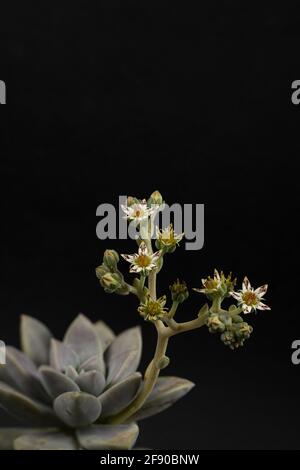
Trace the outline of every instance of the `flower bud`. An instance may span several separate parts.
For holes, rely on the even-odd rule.
[[[130,196],[128,196],[127,201],[127,206],[129,207],[135,204],[138,204],[140,202],[137,198]]]
[[[169,357],[168,356],[164,356],[158,361],[157,366],[160,370],[164,369],[169,365],[170,361]]]
[[[117,263],[119,262],[119,257],[118,253],[114,250],[110,250],[108,249],[104,251],[103,262],[106,267],[107,266],[108,269],[113,272],[116,271],[117,267]]]
[[[96,276],[99,278],[97,279],[101,279],[102,276],[108,272],[109,272],[109,270],[106,266],[102,264],[103,265],[98,266],[96,269]]]
[[[207,321],[207,325],[211,333],[218,332],[224,332],[225,330],[225,326],[223,322],[222,322],[217,314],[214,314],[210,316]]]
[[[173,284],[169,286],[169,290],[170,289],[173,302],[181,303],[185,301],[188,298],[189,294],[186,284],[184,281],[180,282],[178,278]]]
[[[100,280],[100,282],[106,293],[113,293],[117,291],[122,288],[123,282],[122,276],[120,274],[107,272],[107,273],[102,276]]]
[[[157,190],[153,192],[147,202],[148,203],[148,207],[150,207],[154,205],[157,206],[161,206],[163,203],[163,199],[161,193]]]

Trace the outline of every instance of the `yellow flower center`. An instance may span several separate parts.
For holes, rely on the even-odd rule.
[[[216,289],[218,286],[218,281],[214,279],[207,279],[205,282],[205,288],[210,290],[211,289]]]
[[[143,268],[149,266],[151,263],[151,258],[149,256],[145,255],[141,255],[136,259],[135,263],[139,266]]]
[[[141,214],[141,210],[137,209],[135,212],[135,217],[137,217],[137,218],[141,216],[142,212]]]
[[[251,291],[248,291],[243,293],[242,298],[244,303],[249,306],[255,306],[258,302],[258,301],[257,297],[255,293]]]

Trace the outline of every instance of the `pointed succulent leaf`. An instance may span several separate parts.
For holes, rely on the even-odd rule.
[[[108,389],[99,397],[102,407],[101,417],[105,417],[112,416],[116,414],[121,411],[131,403],[135,397],[140,387],[142,378],[141,374],[137,372],[131,375],[122,381],[116,384]]]
[[[162,377],[158,379],[157,383],[149,397],[141,409],[137,411],[137,413],[130,418],[130,420],[137,421],[148,417],[157,414],[173,405],[173,404],[187,393],[194,387],[194,383],[188,380],[182,378],[176,377]]]
[[[78,448],[75,438],[62,432],[39,432],[41,433],[26,434],[19,436],[14,442],[14,449],[17,450],[77,450]]]
[[[41,428],[11,427],[0,428],[0,450],[14,450],[14,441],[19,437],[28,434],[38,434],[42,432],[51,431],[55,430],[55,428],[44,428],[46,427]]]
[[[76,435],[81,447],[87,450],[128,450],[133,447],[138,437],[139,429],[135,422],[130,424],[112,425],[96,425],[83,429],[77,430]]]
[[[107,383],[114,384],[129,376],[131,373],[135,372],[140,361],[142,346],[142,341],[140,329],[138,326],[125,331],[116,337],[116,338],[107,350],[107,356],[108,372]]]
[[[73,366],[68,366],[65,371],[66,376],[70,378],[71,380],[76,381],[74,380],[78,377],[78,373]]]
[[[58,396],[54,402],[54,409],[57,416],[69,427],[76,428],[89,425],[95,422],[99,418],[101,411],[101,404],[97,398],[89,394],[82,392],[68,392]]]
[[[61,371],[65,371],[68,366],[72,366],[75,368],[77,368],[79,364],[79,358],[77,354],[67,345],[57,340],[53,339],[52,338],[50,348],[50,363],[51,367]]]
[[[42,323],[34,318],[26,315],[22,315],[21,320],[21,326],[20,328],[22,349],[29,358],[38,366],[43,364],[45,365],[49,363],[49,354],[50,342],[52,335],[48,328]]]
[[[102,345],[101,347],[100,341],[92,323],[84,315],[80,314],[71,324],[66,333],[64,340],[65,344],[66,344],[78,354],[81,363],[85,361],[91,357],[91,356],[103,354]]]
[[[114,333],[108,325],[102,321],[96,321],[98,322],[94,323],[94,327],[96,331],[102,345],[103,349],[103,351],[107,349],[108,346],[112,343],[115,338],[116,337]]]
[[[8,413],[17,418],[32,425],[54,425],[58,423],[58,421],[51,408],[42,404],[35,400],[31,399],[7,385],[0,382],[0,406],[5,409]]]
[[[81,391],[88,393],[95,396],[99,396],[103,390],[105,386],[106,381],[103,373],[98,371],[94,370],[92,371],[84,372],[79,375],[75,380]]]
[[[52,399],[54,399],[58,396],[66,392],[75,391],[79,391],[78,385],[71,379],[62,373],[48,366],[43,366],[40,368],[41,378],[42,382],[47,392]]]
[[[80,365],[80,369],[84,371],[87,371],[96,370],[104,374],[105,374],[105,370],[106,368],[105,366],[103,354],[102,353],[97,355],[92,356],[85,361]]]
[[[10,380],[6,382],[11,385],[21,392],[34,398],[37,398],[42,400],[47,398],[40,381],[39,373],[34,363],[22,352],[13,347],[9,346],[6,349],[6,365],[4,366],[6,369],[6,373],[10,376]]]

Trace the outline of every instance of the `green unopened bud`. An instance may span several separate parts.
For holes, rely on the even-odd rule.
[[[169,286],[169,290],[170,289],[173,302],[181,303],[185,301],[188,298],[189,294],[186,284],[183,280],[181,283],[178,278],[173,284]]]
[[[103,275],[107,273],[108,271],[109,273],[109,269],[106,266],[102,264],[103,265],[98,266],[96,269],[96,277],[97,275],[98,279],[101,279]]]
[[[210,332],[223,332],[225,331],[225,327],[224,323],[220,320],[219,316],[215,314],[212,314],[207,320],[207,325],[209,329]]]
[[[161,206],[163,203],[163,199],[161,193],[157,190],[153,192],[147,202],[149,207],[154,206],[152,205]]]
[[[118,253],[114,250],[110,250],[108,249],[104,251],[103,261],[104,265],[111,271],[113,272],[116,271],[118,262],[119,262],[119,257]]]
[[[116,273],[112,273],[108,272],[101,277],[100,282],[106,293],[113,293],[117,291],[122,288],[123,282],[122,276],[120,274]]]
[[[165,356],[163,356],[157,363],[157,368],[161,369],[161,370],[166,368],[169,365],[170,361],[169,357]]]
[[[244,320],[243,319],[240,315],[234,315],[232,318],[232,322],[235,323],[243,323]]]
[[[134,204],[139,204],[140,202],[137,198],[130,196],[128,196],[127,201],[127,206],[129,207],[133,205]]]

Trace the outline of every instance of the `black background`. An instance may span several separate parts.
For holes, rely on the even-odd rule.
[[[104,202],[118,203],[118,195],[130,194],[145,198],[155,189],[159,189],[168,203],[205,203],[205,246],[200,252],[185,251],[183,246],[167,259],[164,270],[159,276],[159,294],[166,292],[170,282],[178,276],[185,279],[190,287],[200,285],[201,279],[216,267],[236,273],[240,281],[246,273],[255,286],[269,282],[267,300],[273,311],[247,317],[254,327],[253,335],[243,348],[232,352],[204,328],[175,338],[170,345],[171,364],[165,373],[190,378],[198,385],[190,394],[168,411],[141,423],[141,444],[156,449],[300,449],[300,368],[291,364],[291,342],[300,337],[298,298],[298,238],[299,108],[291,103],[291,82],[299,78],[299,18],[292,4],[284,8],[265,1],[256,10],[249,2],[217,1],[189,3],[120,1],[82,2],[14,2],[2,7],[0,77],[7,84],[7,105],[0,108],[1,122],[1,203],[0,338],[9,344],[16,344],[20,312],[25,312],[41,319],[60,337],[74,316],[81,310],[93,320],[102,318],[117,331],[136,324],[142,324],[145,344],[143,366],[150,360],[155,341],[154,329],[137,315],[135,299],[104,294],[93,272],[107,246],[129,254],[136,248],[132,241],[99,241],[95,235],[97,206]],[[193,318],[203,299],[194,292],[178,314],[178,321]],[[1,414],[1,424],[12,423]]]

